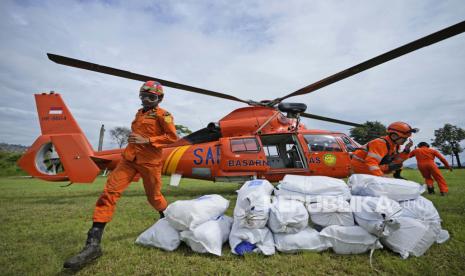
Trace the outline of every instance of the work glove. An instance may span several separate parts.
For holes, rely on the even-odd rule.
[[[388,170],[390,171],[394,171],[398,170],[402,168],[402,163],[392,163],[388,165]]]
[[[409,141],[406,145],[403,151],[405,153],[410,153],[410,148],[412,147],[413,143],[413,142],[410,138]]]

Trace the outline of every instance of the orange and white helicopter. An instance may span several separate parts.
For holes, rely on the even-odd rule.
[[[255,178],[265,178],[271,181],[279,181],[285,174],[320,175],[342,178],[350,175],[350,152],[361,146],[344,133],[323,130],[307,129],[300,121],[301,117],[309,118],[353,126],[361,126],[356,123],[305,113],[306,105],[302,103],[286,103],[282,101],[294,96],[307,94],[341,80],[411,52],[461,33],[465,31],[465,20],[454,25],[387,52],[309,85],[287,95],[273,100],[261,101],[244,100],[230,95],[160,79],[53,54],[48,54],[49,59],[60,64],[140,81],[155,80],[168,87],[244,103],[249,106],[234,110],[223,118],[179,140],[163,149],[163,174],[218,181],[242,182]],[[92,147],[64,102],[60,94],[52,92],[35,95],[36,104],[42,133],[17,163],[20,167],[34,177],[49,181],[70,181],[74,183],[92,183],[102,169],[114,169],[121,157],[122,149],[94,151]],[[179,181],[180,177],[171,178]]]

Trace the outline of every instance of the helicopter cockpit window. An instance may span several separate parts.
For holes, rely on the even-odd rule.
[[[232,139],[231,142],[231,148],[232,152],[258,152],[260,148],[259,147],[257,140],[254,138],[243,138],[239,139]]]
[[[352,144],[350,140],[347,137],[343,136],[341,138],[345,145],[348,151],[351,152],[355,150],[356,148],[356,146]]]
[[[308,134],[310,135],[304,135],[310,151],[332,151],[341,152],[342,150],[340,146],[337,142],[334,136],[328,135],[312,135]]]

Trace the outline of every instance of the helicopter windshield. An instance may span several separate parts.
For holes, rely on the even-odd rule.
[[[309,150],[312,151],[329,151],[342,152],[342,148],[341,147],[337,142],[335,137],[330,135],[306,134],[308,135],[304,135],[306,141],[308,145]]]

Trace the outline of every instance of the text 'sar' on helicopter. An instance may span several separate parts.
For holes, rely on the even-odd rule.
[[[287,103],[282,101],[288,98],[309,93],[373,67],[411,52],[461,33],[465,31],[464,21],[385,53],[323,79],[282,97],[267,101],[244,100],[230,95],[147,76],[57,55],[48,54],[49,58],[56,63],[140,81],[155,80],[168,87],[245,103],[247,107],[236,109],[220,120],[181,139],[163,149],[163,174],[169,175],[176,174],[186,177],[219,181],[230,181],[241,182],[255,177],[268,179],[272,181],[280,180],[285,174],[322,175],[337,177],[347,177],[350,173],[350,151],[360,146],[344,133],[321,130],[307,129],[300,121],[301,117],[309,118],[353,126],[360,126],[351,122],[305,113],[306,105],[301,103]],[[91,183],[102,169],[113,169],[120,160],[122,149],[94,151],[90,144],[61,97],[59,93],[44,93],[35,95],[40,125],[42,133],[18,162],[18,165],[32,176],[49,181],[69,181],[79,183]]]

